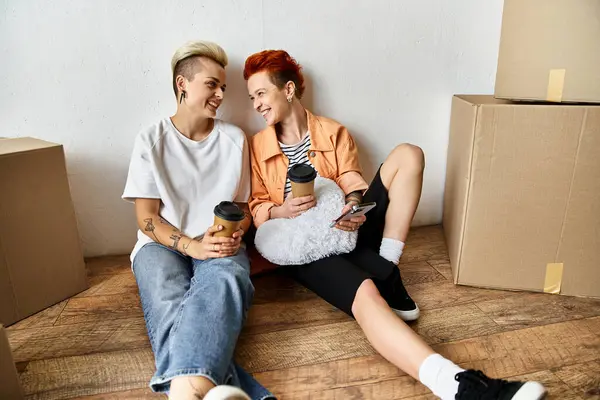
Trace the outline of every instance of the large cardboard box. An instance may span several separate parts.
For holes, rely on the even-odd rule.
[[[558,102],[591,102],[600,103],[600,0],[505,0],[495,90],[495,97],[506,99],[551,101]]]
[[[589,106],[513,103],[488,96],[454,96],[452,110],[445,191],[443,224],[455,283],[476,286],[600,297],[600,106]]]
[[[7,400],[18,400],[24,398],[22,390],[19,383],[19,379],[17,373],[13,359],[9,343],[3,326],[0,324],[0,399]]]
[[[0,324],[9,325],[86,289],[87,285],[85,267],[68,183],[63,150],[61,145],[30,138],[0,139]]]

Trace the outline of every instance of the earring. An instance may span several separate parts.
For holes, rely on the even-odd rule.
[[[287,98],[288,103],[292,103],[293,98],[292,97],[288,97],[290,98]]]
[[[184,90],[182,90],[180,97],[179,103],[181,104],[183,100],[186,96],[186,91]]]

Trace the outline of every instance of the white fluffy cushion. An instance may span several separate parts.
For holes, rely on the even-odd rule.
[[[319,176],[315,182],[315,194],[318,202],[315,207],[292,219],[273,219],[262,224],[257,230],[255,241],[255,245],[260,254],[266,259],[275,264],[282,265],[296,265],[308,263],[335,254],[347,253],[355,249],[358,232],[348,232],[329,227],[330,222],[339,216],[345,204],[345,197],[343,192],[334,181]]]

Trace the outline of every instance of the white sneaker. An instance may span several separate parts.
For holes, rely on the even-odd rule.
[[[238,388],[233,386],[225,385],[220,385],[213,388],[205,395],[204,400],[251,400],[249,396],[245,392]]]
[[[401,319],[407,322],[414,321],[418,319],[420,315],[420,310],[418,306],[419,305],[414,304],[414,308],[412,309],[405,310],[401,310],[393,308],[392,309]]]

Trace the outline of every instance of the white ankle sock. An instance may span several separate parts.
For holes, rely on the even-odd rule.
[[[465,371],[449,360],[438,354],[433,354],[426,358],[421,365],[419,369],[419,380],[433,392],[433,394],[439,397],[443,400],[453,400],[458,391],[458,383],[455,379],[456,374]]]
[[[379,253],[382,257],[391,262],[397,265],[402,254],[405,244],[404,242],[395,239],[387,238],[383,238],[381,244]]]

